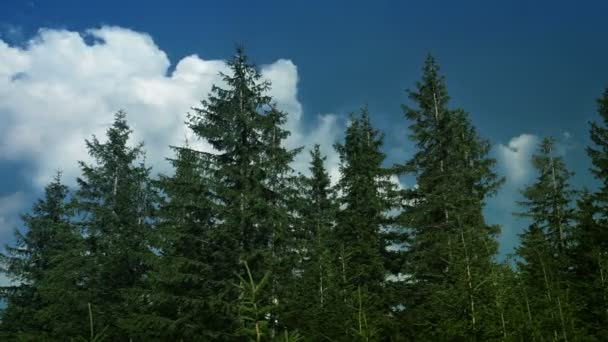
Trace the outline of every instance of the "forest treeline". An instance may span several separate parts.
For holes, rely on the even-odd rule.
[[[495,172],[489,141],[479,135],[465,110],[450,107],[445,79],[431,55],[424,62],[421,79],[408,91],[409,101],[403,108],[415,154],[399,164],[386,166],[382,133],[374,128],[367,107],[352,115],[342,141],[334,146],[340,158],[340,178],[332,185],[318,144],[291,150],[283,143],[290,133],[283,128],[287,113],[278,110],[259,71],[239,48],[223,77],[225,87],[214,86],[208,97],[189,113],[186,124],[199,139],[212,145],[214,153],[199,152],[188,145],[172,147],[172,172],[156,177],[145,162],[144,145],[129,143],[131,132],[123,111],[117,113],[103,140],[93,137],[85,141],[92,163],[79,162],[81,173],[73,190],[66,186],[58,173],[29,213],[22,216],[26,228],[1,257],[4,272],[15,282],[0,291],[7,305],[1,314],[0,341],[563,341],[608,341],[608,88],[598,101],[598,121],[590,124],[591,145],[587,149],[599,187],[594,191],[574,189],[569,183],[572,176],[551,137],[542,140],[531,160],[536,178],[522,190],[519,215],[528,218],[514,257],[503,262],[496,260],[500,227],[488,224],[482,213],[486,202],[505,180]],[[294,171],[291,165],[297,153],[310,153],[310,173],[306,177]],[[403,189],[392,180],[406,176],[416,178],[416,187]]]

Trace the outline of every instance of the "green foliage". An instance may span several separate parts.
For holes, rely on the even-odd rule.
[[[269,314],[272,309],[272,305],[265,305],[261,304],[261,300],[263,293],[268,284],[270,277],[270,273],[268,270],[259,281],[255,281],[247,262],[245,260],[243,263],[246,270],[246,279],[237,273],[240,281],[238,286],[241,296],[239,308],[239,318],[241,325],[237,333],[238,335],[245,336],[251,341],[260,342],[264,340],[268,340],[270,335],[268,325]]]
[[[131,132],[126,120],[124,112],[117,112],[113,123],[107,131],[107,141],[102,143],[95,137],[86,141],[87,148],[94,161],[91,165],[81,162],[82,177],[77,179],[79,188],[76,194],[76,205],[80,218],[77,222],[85,234],[85,250],[81,253],[84,260],[84,267],[80,270],[83,275],[83,282],[93,306],[99,309],[96,314],[98,323],[108,327],[108,337],[113,340],[124,339],[127,334],[126,329],[120,326],[123,320],[127,319],[132,300],[129,296],[133,290],[143,286],[144,275],[150,268],[148,261],[152,256],[150,244],[151,220],[154,214],[154,203],[158,202],[149,176],[150,170],[144,163],[142,144],[131,147],[127,146]]]
[[[127,325],[133,336],[143,339],[184,340],[206,340],[219,338],[222,332],[217,330],[222,322],[219,313],[222,309],[216,290],[208,280],[210,273],[210,265],[209,236],[214,224],[215,209],[209,188],[208,167],[201,154],[187,147],[175,148],[176,158],[170,160],[174,168],[174,175],[161,175],[156,184],[164,196],[159,204],[155,229],[152,240],[152,245],[158,253],[150,255],[150,269],[147,273],[143,287],[138,291],[134,291],[137,308],[128,320]]]
[[[298,257],[295,261],[295,268],[299,274],[289,285],[290,295],[284,298],[282,316],[284,324],[290,329],[296,329],[312,340],[322,340],[331,329],[330,325],[332,321],[332,306],[331,301],[336,289],[336,281],[333,270],[331,243],[332,232],[334,225],[336,208],[335,197],[324,163],[325,158],[321,154],[319,145],[315,145],[310,153],[311,157],[310,168],[311,176],[301,182],[303,191],[301,200],[296,209],[301,213],[298,232],[295,240],[298,248]]]
[[[574,214],[571,204],[573,193],[568,183],[572,173],[567,170],[562,158],[555,153],[555,141],[551,138],[545,138],[540,144],[537,152],[532,158],[532,163],[538,174],[535,182],[521,191],[525,199],[519,204],[527,210],[519,215],[529,218],[531,222],[530,226],[521,236],[522,242],[516,253],[520,258],[518,265],[529,312],[527,325],[531,335],[538,339],[544,336],[555,336],[565,340],[582,337],[580,322],[575,321],[576,301],[572,294],[572,286],[568,280],[572,265],[568,257],[571,244]]]
[[[58,339],[64,334],[74,334],[82,328],[78,322],[62,322],[62,317],[70,320],[79,316],[80,311],[78,306],[72,306],[74,302],[81,294],[83,289],[78,285],[76,275],[70,268],[75,264],[69,259],[75,249],[82,245],[82,240],[70,218],[73,213],[72,208],[67,202],[69,194],[68,188],[61,181],[61,176],[59,172],[45,189],[43,199],[38,200],[31,213],[21,216],[27,229],[25,234],[15,230],[16,246],[7,246],[7,254],[2,255],[3,270],[16,284],[2,288],[2,298],[7,301],[7,307],[2,314],[1,334],[7,338],[31,341],[43,339],[48,340]],[[62,298],[63,302],[57,302],[57,298]]]
[[[333,253],[334,268],[339,276],[337,284],[343,304],[337,307],[342,308],[344,317],[349,318],[344,322],[346,331],[357,332],[356,335],[370,337],[366,334],[381,328],[385,324],[384,319],[388,313],[389,303],[386,303],[383,283],[386,275],[384,256],[387,244],[382,234],[383,230],[391,221],[386,214],[393,206],[392,197],[395,192],[394,185],[390,180],[391,172],[382,166],[386,155],[381,151],[383,136],[372,127],[368,111],[364,106],[359,117],[351,116],[351,123],[346,131],[344,144],[336,144],[335,147],[340,156],[340,165],[341,177],[336,187],[340,194],[338,201],[340,209],[337,213],[335,226],[330,240]],[[362,324],[362,312],[358,304],[361,299],[361,287],[368,299],[365,313],[366,323]],[[352,321],[357,321],[355,330],[352,329]]]
[[[293,273],[293,263],[297,255],[293,232],[295,228],[294,208],[297,197],[297,180],[292,171],[290,164],[298,150],[288,150],[283,147],[283,142],[290,133],[282,128],[287,114],[278,110],[267,93],[271,84],[263,80],[256,66],[249,63],[242,48],[238,48],[235,57],[228,64],[231,73],[222,75],[227,88],[213,87],[212,92],[190,118],[189,124],[198,137],[207,141],[219,153],[215,154],[205,154],[211,162],[211,188],[216,206],[217,222],[209,237],[211,252],[209,280],[214,286],[216,292],[221,294],[220,300],[227,309],[226,323],[222,331],[234,331],[235,322],[231,319],[239,293],[231,285],[230,280],[235,273],[243,275],[238,260],[246,260],[253,274],[260,274],[270,270],[269,289],[261,300],[266,306],[272,303],[280,307],[271,314],[279,316]],[[273,318],[270,323],[274,331],[281,322]]]
[[[448,340],[456,338],[465,340],[492,338],[498,321],[494,312],[495,293],[489,282],[497,247],[495,238],[498,228],[485,224],[482,211],[486,197],[494,193],[502,181],[492,170],[495,161],[487,156],[491,145],[478,136],[466,113],[460,109],[452,110],[447,107],[449,98],[445,82],[433,57],[429,56],[424,65],[422,79],[409,94],[416,107],[404,107],[406,117],[411,121],[410,136],[418,149],[412,158],[401,166],[402,171],[416,176],[417,187],[406,191],[403,198],[405,205],[400,220],[410,230],[412,237],[407,249],[408,258],[402,272],[412,276],[405,293],[408,320],[417,327],[416,338]]]
[[[595,192],[584,191],[578,202],[573,238],[571,256],[574,269],[571,276],[577,296],[581,302],[579,316],[587,325],[591,334],[599,339],[608,335],[608,282],[607,278],[608,242],[608,127],[608,87],[597,101],[597,110],[602,123],[594,122],[590,123],[590,137],[592,144],[586,149],[592,163],[591,172],[599,182],[599,189]]]
[[[89,303],[88,303],[88,309],[90,328],[90,334],[89,338],[80,337],[75,340],[76,341],[89,342],[101,342],[105,340],[107,327],[104,328],[101,332],[97,333],[95,333],[93,313],[91,308],[91,304]]]

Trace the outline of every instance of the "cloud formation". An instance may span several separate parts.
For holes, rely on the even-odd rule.
[[[209,93],[213,84],[223,85],[218,73],[228,71],[223,60],[205,60],[196,55],[185,56],[175,64],[174,70],[170,72],[171,62],[164,51],[146,34],[119,27],[105,26],[83,32],[44,29],[20,48],[0,40],[0,109],[0,160],[26,160],[32,165],[28,175],[39,188],[47,183],[55,170],[63,169],[67,183],[72,182],[79,173],[76,160],[89,160],[83,142],[94,134],[102,138],[116,111],[123,108],[134,131],[133,142],[144,140],[147,152],[147,160],[155,167],[155,171],[166,171],[168,165],[163,159],[171,154],[168,145],[181,145],[186,138],[197,148],[210,151],[210,146],[193,138],[191,133],[184,125],[187,112]],[[280,108],[288,112],[286,127],[293,132],[286,144],[290,147],[321,143],[330,163],[338,161],[331,147],[340,130],[335,115],[320,115],[312,130],[304,130],[302,105],[297,98],[298,69],[290,60],[280,59],[273,63],[261,67],[262,74],[274,84],[270,92]],[[303,152],[293,166],[304,172],[309,155]]]
[[[527,180],[531,173],[532,167],[530,160],[540,140],[537,136],[529,134],[521,134],[521,135],[511,138],[507,145],[499,144],[496,146],[496,150],[498,159],[498,166],[504,171],[507,178],[507,182],[516,185],[520,185]]]

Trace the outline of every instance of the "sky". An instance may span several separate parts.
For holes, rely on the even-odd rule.
[[[594,102],[608,85],[608,28],[604,22],[608,7],[607,1],[352,1],[77,1],[3,0],[0,4],[0,244],[13,243],[12,230],[20,227],[19,214],[28,211],[53,173],[62,169],[66,183],[73,185],[78,174],[77,160],[88,160],[83,141],[94,134],[102,138],[116,111],[124,109],[134,132],[134,140],[143,140],[155,172],[170,172],[164,158],[170,155],[168,147],[188,140],[201,149],[210,149],[204,142],[195,141],[183,124],[187,112],[207,96],[212,84],[222,84],[217,72],[226,70],[224,61],[233,57],[235,44],[244,44],[251,59],[261,67],[262,74],[273,83],[271,94],[288,115],[287,127],[293,132],[286,144],[291,147],[320,143],[335,181],[337,174],[337,157],[331,146],[342,138],[349,114],[367,103],[373,124],[384,132],[387,165],[407,160],[414,151],[400,104],[409,103],[405,90],[413,87],[421,75],[421,67],[427,53],[435,55],[446,77],[452,106],[465,109],[481,135],[492,143],[491,155],[497,160],[496,171],[507,178],[499,193],[488,201],[485,211],[488,222],[501,225],[500,256],[511,254],[526,223],[511,214],[517,211],[518,190],[535,179],[529,160],[541,138],[550,134],[558,139],[560,152],[575,174],[573,185],[578,188],[595,186],[585,148],[588,143],[588,122],[598,119]],[[304,171],[308,153],[303,153],[295,160],[294,169]],[[403,187],[415,185],[411,179],[400,179]]]

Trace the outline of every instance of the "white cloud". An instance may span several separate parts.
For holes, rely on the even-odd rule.
[[[213,84],[223,84],[218,73],[228,69],[222,60],[205,60],[193,54],[178,61],[173,72],[168,72],[171,64],[165,52],[157,46],[149,35],[118,27],[105,26],[82,33],[72,31],[44,29],[22,47],[14,47],[0,39],[0,106],[0,160],[27,160],[33,165],[29,175],[39,187],[45,184],[56,169],[63,169],[66,181],[71,182],[79,173],[75,160],[89,160],[83,142],[93,134],[102,138],[116,110],[125,109],[128,120],[135,132],[134,141],[145,140],[148,159],[158,172],[166,169],[165,157],[170,155],[169,145],[181,145],[186,137],[197,148],[210,151],[210,147],[205,142],[196,142],[184,125],[187,112],[209,93]],[[286,144],[291,147],[321,143],[331,166],[338,161],[331,147],[338,133],[335,115],[319,116],[315,127],[308,132],[302,125],[303,108],[297,98],[298,70],[290,60],[280,59],[273,63],[262,67],[262,72],[273,84],[270,94],[275,98],[279,107],[289,113],[286,125],[293,133]],[[301,171],[306,168],[307,154],[302,152],[294,166]]]
[[[506,172],[507,182],[516,185],[520,185],[527,180],[530,175],[532,170],[531,157],[537,147],[539,140],[537,136],[529,134],[522,134],[512,138],[507,145],[500,144],[495,147],[498,155],[498,166]]]

